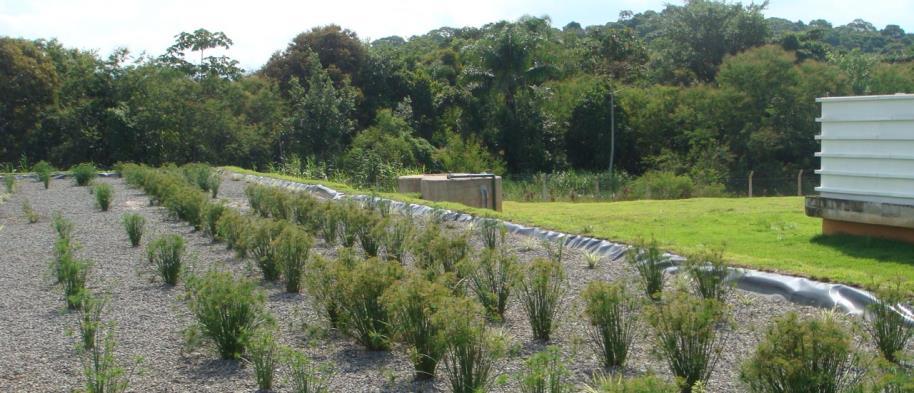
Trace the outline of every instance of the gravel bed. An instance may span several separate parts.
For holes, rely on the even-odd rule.
[[[116,323],[119,359],[133,365],[130,392],[256,392],[252,370],[242,362],[222,361],[211,347],[187,348],[184,330],[194,322],[181,297],[184,285],[168,288],[155,281],[145,260],[144,247],[131,248],[120,220],[124,212],[137,212],[148,220],[143,245],[158,235],[177,232],[186,238],[194,269],[202,270],[217,264],[240,275],[259,276],[249,260],[238,260],[221,244],[215,244],[182,222],[171,219],[163,208],[149,205],[149,199],[138,190],[127,188],[121,179],[98,179],[113,186],[116,194],[110,211],[99,212],[86,188],[75,187],[70,180],[53,180],[48,191],[38,182],[20,181],[19,191],[0,207],[0,276],[0,391],[59,392],[78,388],[83,380],[80,359],[75,349],[78,338],[71,333],[77,328],[76,314],[66,312],[62,295],[51,283],[49,268],[55,236],[49,220],[56,210],[75,223],[74,238],[82,246],[77,255],[95,261],[88,285],[109,298],[105,319]],[[308,353],[314,360],[330,362],[337,371],[331,382],[331,392],[382,392],[447,391],[442,377],[436,382],[413,382],[411,365],[404,351],[370,352],[336,331],[327,330],[306,295],[287,295],[278,285],[264,284],[269,308],[278,321],[280,342]],[[569,287],[553,344],[561,347],[575,382],[584,383],[602,369],[588,342],[586,325],[578,295],[590,280],[634,280],[636,272],[624,263],[603,261],[594,269],[587,269],[582,252],[566,250],[565,264]],[[823,310],[794,304],[780,297],[735,290],[731,296],[733,325],[728,331],[726,348],[708,387],[711,392],[742,392],[737,379],[739,364],[750,355],[768,321],[790,310],[806,316]],[[513,298],[501,329],[511,338],[510,355],[499,363],[498,371],[508,377],[492,391],[517,392],[516,373],[523,369],[523,359],[547,346],[534,340],[518,300]],[[649,372],[669,377],[665,363],[651,353],[647,327],[640,328],[625,373],[631,375]],[[244,183],[226,174],[219,196],[235,208],[248,209],[243,193]],[[524,263],[546,254],[535,241],[510,234],[507,242]],[[42,216],[37,224],[27,224],[20,206],[27,199]],[[326,256],[336,255],[333,248],[319,242],[313,251]],[[445,223],[448,231],[467,230],[466,224]],[[283,391],[281,369],[277,391]],[[474,238],[474,247],[482,247]]]

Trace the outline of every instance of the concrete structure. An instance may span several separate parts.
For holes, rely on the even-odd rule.
[[[485,208],[502,211],[502,177],[486,174],[427,174],[425,175],[403,176],[398,179],[399,191],[403,193],[420,193],[422,199],[433,201],[442,201],[455,202],[474,207]]]
[[[820,186],[816,188],[820,195],[806,198],[806,215],[823,218],[823,234],[840,233],[896,239],[914,243],[914,94],[891,95],[819,98],[822,108],[822,115],[817,121],[821,123],[821,134],[815,137],[821,142],[821,151],[815,154],[821,158],[821,168],[815,172],[821,176]]]

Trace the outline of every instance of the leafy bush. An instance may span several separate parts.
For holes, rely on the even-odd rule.
[[[315,198],[303,193],[297,193],[291,198],[289,207],[291,211],[290,219],[307,230],[312,234],[319,230],[317,213],[320,206]]]
[[[899,363],[902,352],[914,335],[914,326],[910,325],[898,311],[897,307],[905,302],[905,293],[902,281],[896,281],[895,283],[884,285],[877,289],[875,302],[867,307],[868,315],[865,328],[874,344],[886,360],[893,363]]]
[[[97,175],[97,169],[93,164],[89,163],[81,163],[69,169],[75,180],[77,186],[88,186],[94,179]]]
[[[249,341],[258,328],[267,323],[270,319],[264,306],[265,300],[263,293],[258,291],[255,282],[245,278],[235,278],[231,273],[212,270],[201,276],[191,276],[187,280],[189,307],[199,324],[203,333],[213,341],[223,359],[237,359],[242,356]]]
[[[436,256],[433,252],[433,245],[440,236],[440,229],[437,224],[432,223],[428,223],[422,231],[415,237],[411,247],[412,253],[415,257],[417,266],[423,269],[429,270],[434,268]]]
[[[729,273],[729,269],[724,261],[722,249],[711,249],[702,251],[690,256],[685,265],[685,269],[695,286],[696,292],[704,298],[723,300],[730,286],[726,282]]]
[[[321,236],[327,244],[332,245],[337,243],[338,236],[341,230],[341,225],[340,221],[341,213],[340,209],[331,202],[324,202],[316,210],[315,220]]]
[[[504,339],[488,330],[481,316],[481,311],[476,303],[466,298],[450,298],[435,316],[435,320],[444,327],[443,334],[447,339],[442,362],[449,386],[454,393],[474,393],[484,391],[494,382],[495,376],[493,367],[504,351]]]
[[[431,242],[427,251],[431,258],[431,265],[424,268],[431,270],[438,270],[449,273],[457,272],[457,268],[469,255],[470,247],[467,233],[463,233],[451,236],[436,236]]]
[[[649,374],[648,375],[632,378],[623,378],[622,376],[600,375],[596,377],[590,386],[585,387],[582,393],[676,393],[680,390],[674,385],[664,381],[653,375]]]
[[[523,393],[571,393],[573,390],[573,385],[567,381],[571,375],[563,363],[560,352],[556,346],[548,346],[545,350],[531,356],[525,363],[526,369],[520,376],[520,391]]]
[[[504,320],[504,315],[510,295],[518,278],[519,270],[516,256],[504,250],[485,249],[476,261],[468,262],[465,270],[469,270],[466,274],[471,289],[489,316],[497,320]]]
[[[129,376],[124,368],[119,365],[115,357],[116,349],[115,335],[113,329],[109,327],[104,333],[101,345],[95,345],[88,350],[84,358],[83,372],[87,381],[84,389],[86,393],[118,393],[126,391],[129,385]],[[96,330],[96,336],[102,334],[101,330]]]
[[[114,191],[111,185],[107,183],[99,183],[94,186],[92,190],[95,197],[97,207],[102,211],[108,211],[112,200]]]
[[[150,242],[147,246],[147,256],[150,263],[155,266],[158,273],[165,283],[169,285],[176,285],[181,271],[182,262],[182,258],[185,251],[185,241],[180,235],[174,234],[169,235],[164,235]]]
[[[7,174],[7,175],[3,177],[4,185],[7,194],[8,193],[12,193],[16,190],[15,189],[16,178],[14,174]]]
[[[50,164],[44,161],[40,161],[32,167],[32,171],[36,174],[38,178],[43,184],[45,189],[48,189],[50,180],[51,173],[54,169]]]
[[[269,329],[260,329],[254,336],[249,343],[245,357],[246,361],[250,363],[253,367],[255,379],[259,390],[264,391],[268,391],[272,389],[276,365],[278,358],[277,346],[272,333]]]
[[[553,260],[535,259],[530,265],[526,273],[519,282],[520,298],[535,338],[548,341],[554,326],[555,319],[560,309],[562,298],[565,292],[564,282],[565,275],[561,264]]]
[[[413,224],[410,220],[404,219],[392,219],[383,234],[382,240],[384,245],[386,259],[395,260],[402,263],[413,236]]]
[[[316,364],[310,359],[302,353],[295,351],[290,351],[286,353],[286,363],[289,370],[291,388],[293,393],[328,393],[329,391],[327,384],[330,372],[328,367]]]
[[[122,218],[122,221],[132,247],[138,247],[140,243],[143,233],[144,233],[145,219],[142,215],[135,213],[125,213]]]
[[[218,222],[222,215],[228,208],[220,202],[216,202],[212,203],[207,203],[204,210],[204,229],[205,233],[215,240],[219,238],[218,231]]]
[[[390,323],[387,312],[381,301],[381,297],[387,289],[403,276],[403,270],[399,264],[393,262],[370,259],[359,263],[338,282],[341,286],[342,297],[340,304],[344,319],[343,325],[349,334],[369,350],[387,350],[390,345]]]
[[[633,197],[637,199],[676,199],[689,198],[694,194],[695,185],[690,177],[686,176],[680,176],[671,172],[659,171],[650,171],[630,183],[631,192]]]
[[[651,299],[656,300],[660,298],[662,293],[665,277],[664,271],[669,262],[669,258],[659,249],[655,240],[648,242],[638,241],[626,254],[626,260],[637,269],[643,287],[646,295]]]
[[[308,234],[298,227],[293,225],[287,225],[281,232],[275,241],[275,251],[277,260],[282,272],[285,283],[286,291],[290,293],[298,293],[301,289],[301,282],[312,243],[312,239]]]
[[[72,257],[72,253],[67,253],[64,257],[59,260],[59,272],[66,302],[69,309],[76,310],[80,308],[82,304],[82,298],[86,290],[86,280],[90,264],[89,262],[77,259]]]
[[[593,281],[587,287],[582,295],[586,305],[585,312],[591,324],[591,337],[605,368],[620,368],[624,366],[634,335],[637,324],[637,316],[635,312],[635,303],[629,296],[623,284],[611,284],[600,281]]]
[[[206,196],[197,190],[190,188],[180,188],[168,196],[164,201],[165,207],[180,219],[186,221],[196,229],[202,229],[203,213],[208,201]]]
[[[713,372],[723,347],[723,341],[715,328],[724,318],[725,310],[723,304],[714,299],[698,298],[683,292],[676,292],[647,309],[647,319],[654,331],[655,348],[666,360],[673,375],[678,378],[681,393],[690,393],[697,382],[708,380]]]
[[[247,255],[249,242],[248,238],[249,234],[248,231],[251,225],[250,219],[242,215],[233,209],[227,209],[221,215],[216,224],[217,231],[219,238],[225,241],[227,249],[234,250],[237,257],[243,258]]]
[[[279,219],[289,219],[291,211],[291,198],[288,193],[280,189],[270,186],[255,184],[248,184],[245,189],[245,195],[247,196],[249,204],[253,210],[263,217],[271,217]]]
[[[37,223],[40,219],[40,215],[33,209],[29,201],[25,200],[22,204],[22,209],[27,221],[31,224]]]
[[[348,265],[346,258],[340,258],[334,261],[328,260],[316,255],[310,264],[309,271],[305,276],[305,289],[327,319],[332,328],[341,328],[341,305],[343,293],[341,280],[345,279],[346,271],[352,267]]]
[[[67,219],[59,212],[52,213],[52,225],[55,230],[57,234],[59,239],[70,239],[71,237],[74,226],[72,222]]]
[[[801,321],[795,313],[791,312],[776,320],[769,328],[763,340],[758,346],[754,355],[744,363],[740,371],[740,378],[751,392],[814,392],[831,393],[844,392],[857,384],[862,376],[862,372],[857,368],[859,359],[852,349],[852,339],[831,315]]]
[[[491,250],[496,248],[501,240],[503,244],[507,233],[507,229],[503,223],[495,219],[486,218],[478,221],[476,225],[480,239],[486,248]]]
[[[251,256],[255,258],[256,262],[262,273],[264,280],[269,281],[275,281],[280,278],[281,268],[276,251],[276,245],[274,242],[288,225],[283,221],[268,219],[256,219],[250,221],[249,234],[246,248]]]
[[[441,328],[439,321],[434,321],[433,316],[441,306],[443,300],[450,296],[450,290],[441,284],[430,282],[419,274],[411,274],[396,284],[387,289],[383,296],[383,303],[390,317],[394,334],[409,346],[409,355],[414,367],[416,379],[429,379],[434,378],[436,368],[444,350],[444,337],[440,336]]]

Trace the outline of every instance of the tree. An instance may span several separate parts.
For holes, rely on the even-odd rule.
[[[243,71],[237,66],[238,62],[226,56],[205,56],[205,51],[209,49],[221,48],[228,50],[234,43],[223,32],[211,32],[202,28],[196,30],[192,33],[183,32],[175,36],[176,42],[159,58],[163,63],[183,71],[187,74],[198,78],[213,75],[228,79],[237,79]],[[188,50],[192,52],[199,52],[199,61],[196,65],[186,60],[186,54]]]
[[[846,74],[851,82],[853,93],[857,95],[869,94],[873,70],[879,61],[877,57],[872,55],[863,53],[860,49],[855,49],[846,53],[832,52],[828,53],[828,61],[837,66]]]
[[[60,81],[51,59],[35,43],[25,40],[0,37],[0,161],[13,162],[19,159],[21,154],[44,157],[49,146],[42,146],[42,151],[29,149],[33,148],[25,143],[29,139],[37,140],[40,145],[41,136],[32,134],[40,132],[38,128],[40,119],[48,108],[56,104]]]
[[[326,160],[333,158],[342,151],[354,127],[353,121],[349,118],[355,106],[355,94],[346,82],[339,88],[334,86],[333,82],[322,66],[316,54],[312,54],[308,60],[310,76],[305,90],[294,76],[290,81],[289,99],[291,103],[290,132],[284,140],[292,152],[304,156],[313,156]]]

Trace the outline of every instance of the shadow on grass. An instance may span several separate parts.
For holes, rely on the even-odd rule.
[[[810,243],[825,246],[836,250],[848,256],[859,258],[867,258],[885,262],[891,262],[914,266],[914,245],[903,242],[869,237],[846,235],[816,235],[810,239]]]

